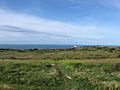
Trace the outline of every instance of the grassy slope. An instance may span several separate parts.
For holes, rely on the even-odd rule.
[[[12,60],[8,59],[10,60],[0,60],[0,89],[3,90],[13,90],[11,89],[20,90],[120,90],[120,71],[114,70],[113,63],[115,63],[120,62],[120,59],[105,59],[93,60],[95,59],[89,60],[56,60],[58,61],[50,60]]]

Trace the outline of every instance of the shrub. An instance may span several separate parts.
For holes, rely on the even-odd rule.
[[[118,58],[120,58],[120,55],[118,55]]]
[[[120,63],[115,63],[113,66],[113,70],[116,71],[120,71]]]

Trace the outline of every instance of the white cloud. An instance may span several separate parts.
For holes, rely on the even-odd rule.
[[[109,34],[111,35],[113,33],[105,33],[109,31],[107,30],[105,30],[100,27],[99,27],[96,25],[78,25],[80,24],[74,25],[70,23],[61,22],[59,21],[49,20],[42,18],[29,15],[25,14],[16,13],[12,11],[1,9],[0,10],[0,39],[2,44],[2,42],[6,43],[8,42],[15,43],[57,43],[66,44],[81,43],[90,44],[87,42],[94,42],[93,44],[97,43],[99,41],[97,40],[102,40],[105,38],[110,38],[106,35]],[[105,34],[102,34],[103,33]]]

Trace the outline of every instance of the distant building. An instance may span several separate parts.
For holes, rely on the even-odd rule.
[[[73,45],[73,48],[77,48],[76,44],[74,47]]]

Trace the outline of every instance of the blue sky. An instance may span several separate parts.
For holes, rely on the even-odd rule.
[[[120,0],[0,0],[0,44],[85,44],[110,45],[120,45]]]

